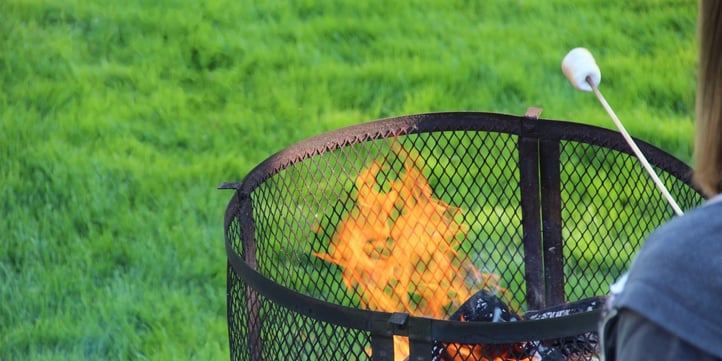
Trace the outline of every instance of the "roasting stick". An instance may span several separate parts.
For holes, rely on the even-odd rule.
[[[575,88],[585,91],[592,91],[613,121],[628,144],[654,182],[678,216],[684,215],[683,212],[635,142],[626,130],[622,123],[619,119],[598,88],[601,78],[601,73],[592,55],[587,49],[581,48],[575,48],[569,52],[562,62],[562,68],[563,72]]]
[[[631,148],[664,196],[672,207],[677,215],[679,216],[683,215],[683,212],[650,164],[642,152],[638,147],[610,106],[598,88],[591,80],[588,76],[587,80],[597,98],[612,119],[624,138]]]

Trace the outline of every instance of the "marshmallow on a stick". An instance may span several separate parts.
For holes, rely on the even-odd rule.
[[[569,80],[574,87],[580,90],[589,92],[593,89],[587,81],[588,76],[594,85],[598,86],[601,80],[601,72],[592,55],[587,49],[579,47],[571,50],[564,58],[562,62],[562,70],[564,74]]]

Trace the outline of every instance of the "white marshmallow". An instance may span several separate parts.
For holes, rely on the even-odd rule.
[[[601,80],[601,72],[592,55],[587,49],[579,47],[571,50],[564,58],[561,65],[564,74],[575,88],[584,91],[592,91],[590,84],[586,81],[587,77],[590,77],[592,82],[595,86],[598,86]]]

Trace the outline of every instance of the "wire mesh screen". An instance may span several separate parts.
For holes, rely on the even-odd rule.
[[[672,208],[668,205],[660,191],[656,188],[636,157],[599,145],[595,145],[574,141],[561,141],[562,212],[565,270],[565,294],[567,299],[578,299],[603,293],[611,282],[628,268],[630,260],[646,236],[656,227],[674,215]],[[658,174],[683,208],[687,209],[701,202],[702,196],[690,186],[688,182],[656,167]]]
[[[505,328],[512,336],[494,337],[495,327],[527,324],[599,309],[610,283],[628,267],[630,259],[649,231],[674,215],[634,157],[628,154],[613,132],[581,125],[485,113],[441,113],[393,118],[339,130],[294,145],[263,162],[239,184],[226,212],[226,238],[228,255],[228,311],[231,360],[298,360],[541,360],[594,359],[597,354],[596,334],[588,325],[580,328],[572,323],[567,333],[556,325],[549,334]],[[644,143],[647,154],[680,204],[689,209],[703,199],[689,183],[688,167],[661,151]]]

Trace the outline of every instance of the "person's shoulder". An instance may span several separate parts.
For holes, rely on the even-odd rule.
[[[621,290],[614,297],[614,305],[619,308],[629,308],[641,314],[650,320],[698,347],[720,351],[720,347],[709,347],[722,338],[722,313],[716,312],[719,308],[719,296],[722,292],[722,277],[715,276],[722,267],[722,203],[708,203],[671,220],[659,228],[648,237],[633,261]]]

